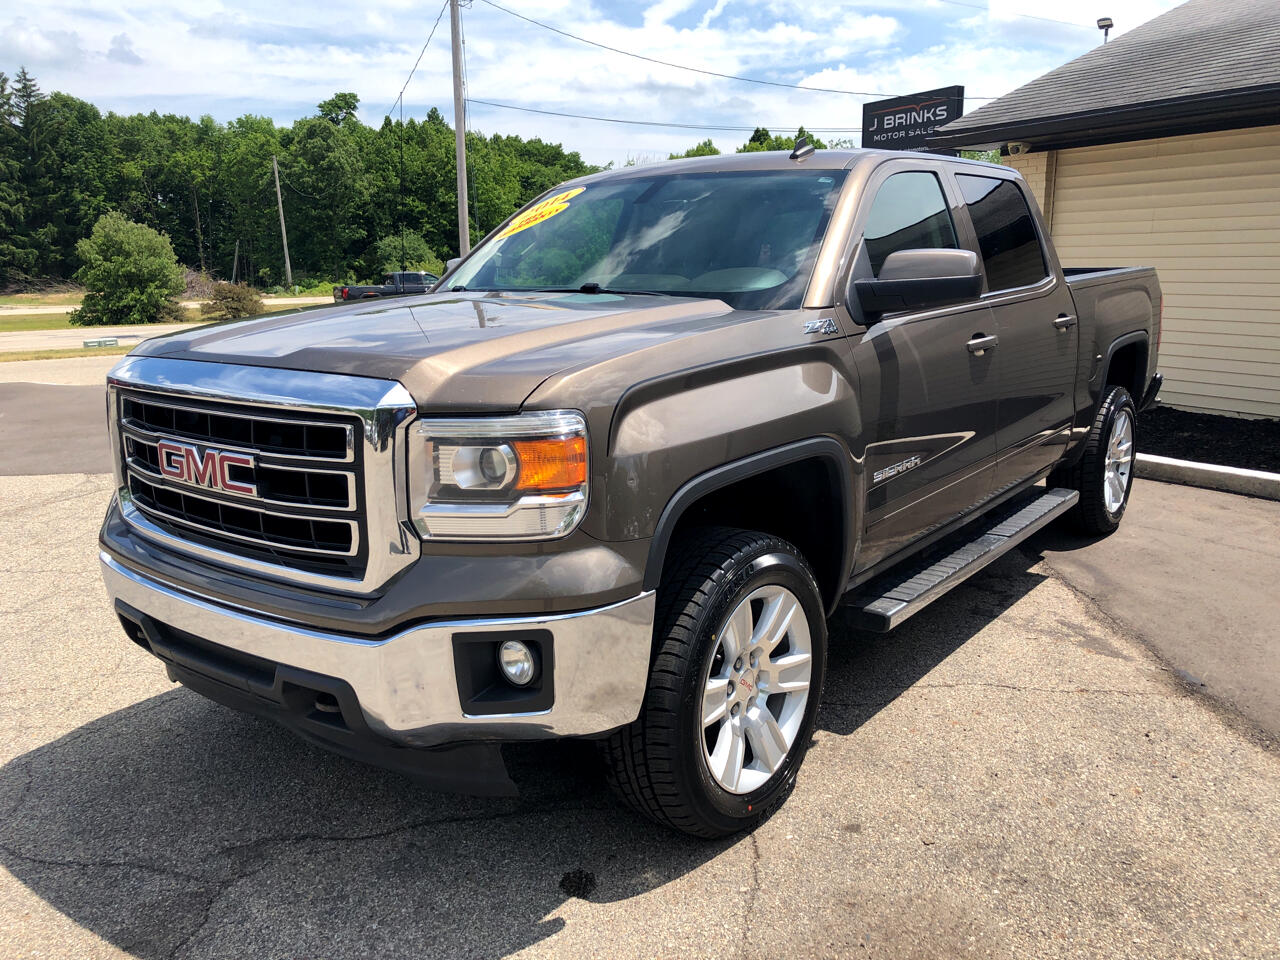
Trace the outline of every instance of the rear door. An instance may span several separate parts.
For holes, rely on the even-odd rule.
[[[996,444],[999,456],[995,487],[1005,488],[1047,469],[1062,456],[1069,439],[1075,408],[1074,392],[1080,327],[1071,294],[1049,251],[1020,181],[998,175],[972,174],[956,170],[955,177],[976,241],[985,276],[984,301],[993,314],[999,343],[995,355],[995,381],[998,385]]]
[[[976,302],[926,310],[885,315],[850,340],[858,373],[866,443],[867,521],[859,565],[860,570],[894,554],[919,537],[960,516],[989,495],[994,479],[995,435],[997,401],[993,351],[973,352],[968,342],[994,333],[992,316],[984,303]],[[870,179],[853,228],[862,241],[853,270],[855,277],[876,276],[885,258],[895,250],[962,247],[956,221],[962,201],[945,179],[943,166],[896,160],[883,164]]]

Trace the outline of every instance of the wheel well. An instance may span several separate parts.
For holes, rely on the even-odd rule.
[[[813,567],[826,609],[830,610],[841,593],[847,518],[841,491],[842,480],[836,467],[826,458],[817,457],[789,463],[745,478],[713,490],[693,502],[680,516],[668,542],[673,545],[694,529],[709,526],[725,526],[757,531],[777,536],[795,545]]]
[[[1135,404],[1140,404],[1145,387],[1148,345],[1145,340],[1136,340],[1118,347],[1111,356],[1107,371],[1105,385],[1110,386],[1116,385],[1125,387],[1129,392]]]

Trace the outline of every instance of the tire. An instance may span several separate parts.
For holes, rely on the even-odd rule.
[[[820,592],[809,564],[792,544],[771,535],[726,528],[699,530],[670,551],[659,588],[653,656],[646,695],[638,719],[601,743],[610,785],[631,807],[660,824],[698,837],[717,838],[752,828],[773,813],[791,792],[812,736],[825,669],[826,625]],[[777,616],[791,610],[785,631],[767,629]],[[707,724],[705,718],[718,712],[717,701],[724,706],[723,716]],[[766,640],[776,642],[770,657]]]
[[[1090,535],[1106,535],[1116,531],[1123,517],[1133,483],[1136,448],[1136,408],[1128,391],[1119,385],[1108,387],[1098,408],[1080,460],[1073,467],[1057,469],[1049,478],[1049,486],[1062,486],[1077,490],[1080,495],[1078,503],[1067,515],[1068,520],[1078,531]],[[1127,443],[1123,439],[1127,424]]]

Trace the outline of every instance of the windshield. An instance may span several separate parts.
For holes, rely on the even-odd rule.
[[[646,292],[721,299],[738,309],[782,309],[799,307],[845,171],[797,170],[641,176],[554,191],[518,214],[446,281],[450,289],[485,290],[568,290]]]

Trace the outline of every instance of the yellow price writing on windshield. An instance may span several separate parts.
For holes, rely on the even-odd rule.
[[[500,239],[526,229],[544,221],[568,208],[570,199],[583,192],[585,188],[578,187],[559,193],[540,202],[519,214],[494,239]]]

